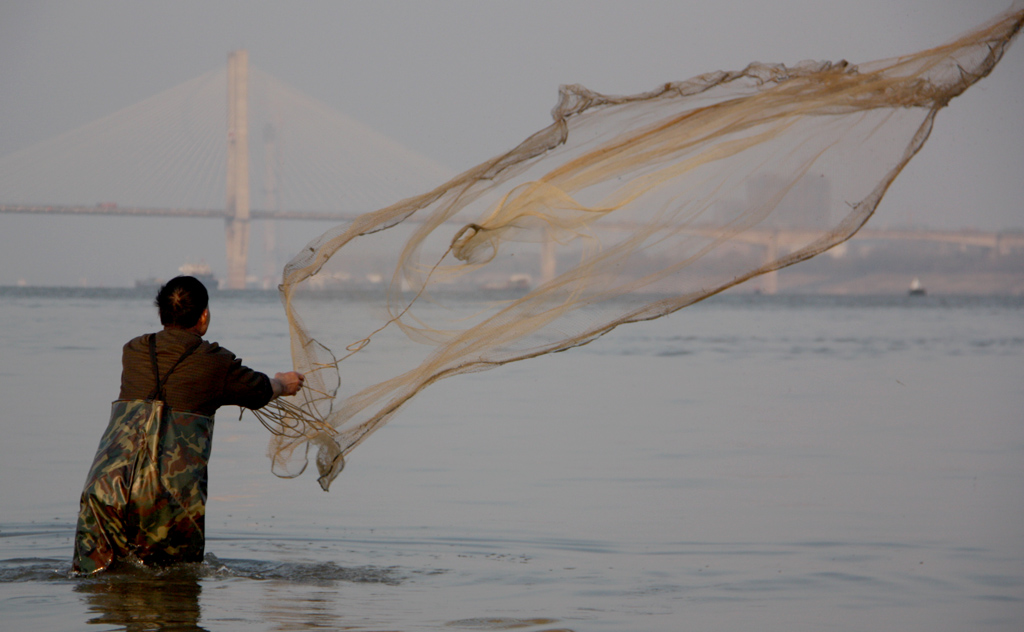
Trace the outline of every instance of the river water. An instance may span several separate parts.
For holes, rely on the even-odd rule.
[[[4,630],[508,630],[549,631],[805,630],[1018,631],[1024,621],[1024,300],[903,296],[848,298],[731,295],[716,298],[655,322],[626,326],[583,348],[444,381],[426,390],[355,452],[329,494],[321,491],[311,473],[290,481],[273,477],[265,453],[268,434],[254,418],[233,408],[218,412],[207,514],[207,561],[201,565],[82,578],[70,576],[70,557],[78,495],[118,388],[120,347],[129,337],[158,328],[151,297],[131,291],[0,289],[0,510],[0,627]],[[209,335],[258,369],[272,372],[289,367],[286,321],[275,294],[214,295]],[[360,304],[338,304],[339,328],[359,322]]]

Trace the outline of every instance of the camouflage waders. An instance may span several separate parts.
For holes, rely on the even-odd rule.
[[[168,376],[194,349],[187,351],[161,380],[156,367],[154,335],[150,340],[150,353],[157,378],[157,391],[150,400],[113,401],[110,422],[101,440],[82,495],[76,535],[73,568],[77,572],[90,573],[106,569],[118,559],[135,558],[145,564],[162,565],[179,562],[197,562],[203,559],[205,540],[204,529],[207,492],[207,466],[212,444],[213,417],[171,410],[158,397]]]

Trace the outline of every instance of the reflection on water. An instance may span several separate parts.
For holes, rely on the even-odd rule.
[[[262,585],[258,602],[259,613],[249,613],[258,621],[270,621],[281,625],[282,629],[307,628],[339,629],[352,626],[343,624],[336,610],[338,597],[337,584],[343,582],[396,585],[402,580],[396,570],[371,567],[343,567],[333,562],[289,563],[239,559],[221,560],[209,553],[203,564],[185,564],[164,568],[151,568],[124,565],[115,570],[87,577],[76,577],[70,572],[76,593],[83,595],[89,615],[87,622],[96,625],[117,626],[127,632],[207,630],[201,622],[218,620],[217,612],[204,612],[201,596],[205,585],[209,590],[218,590],[224,586],[222,582],[259,580]],[[42,570],[53,567],[37,563],[35,576],[55,578],[56,572]],[[10,577],[9,581],[26,581],[26,577]],[[306,590],[294,590],[305,585]]]
[[[206,630],[199,624],[201,617],[199,601],[202,590],[200,583],[202,572],[197,565],[182,565],[158,571],[126,567],[119,571],[101,573],[96,576],[82,579],[75,587],[75,591],[84,595],[88,606],[88,624],[122,626],[126,632],[142,632],[172,630],[181,631],[193,631]]]

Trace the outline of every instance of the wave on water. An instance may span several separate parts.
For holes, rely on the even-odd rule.
[[[72,577],[70,560],[62,560],[43,558],[19,558],[15,559],[0,560],[0,583],[35,582],[53,582]]]
[[[208,553],[203,562],[160,567],[147,567],[140,564],[125,564],[113,570],[92,576],[85,576],[73,572],[69,560],[46,558],[20,558],[0,560],[0,583],[76,581],[99,581],[108,582],[157,583],[225,578],[238,578],[258,580],[273,580],[296,584],[329,584],[337,582],[372,583],[398,585],[406,578],[397,567],[353,566],[349,567],[330,562],[279,562],[238,559],[220,559]]]
[[[238,577],[261,580],[279,580],[291,583],[314,584],[324,582],[332,583],[339,581],[361,583],[378,583],[398,585],[404,578],[397,567],[378,567],[370,566],[348,567],[339,565],[333,562],[314,562],[310,563],[290,562],[273,562],[256,560],[228,559],[222,560],[211,554],[207,554],[203,563],[199,565],[205,577],[214,576]]]
[[[447,622],[448,627],[490,631],[505,630],[511,630],[558,623],[557,619],[541,618],[528,619],[514,618],[474,618]],[[564,628],[547,629],[542,632],[573,632]]]

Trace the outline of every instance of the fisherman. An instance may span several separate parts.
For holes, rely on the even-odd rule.
[[[295,395],[301,388],[305,377],[297,371],[278,373],[272,378],[244,366],[230,351],[203,339],[211,321],[206,287],[192,276],[178,276],[162,287],[156,299],[163,331],[134,338],[123,347],[121,387],[82,494],[75,541],[73,570],[90,574],[124,561],[152,565],[202,561],[205,547],[204,517],[207,494],[207,465],[210,454],[215,412],[221,406],[235,405],[257,410],[279,396]]]

